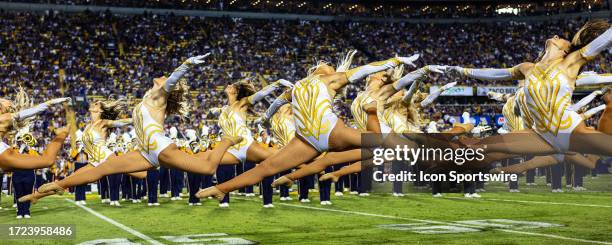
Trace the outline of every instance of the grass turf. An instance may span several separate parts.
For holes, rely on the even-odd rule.
[[[581,244],[587,241],[571,240],[542,236],[547,235],[606,242],[612,242],[612,193],[606,192],[611,190],[612,176],[603,176],[596,179],[585,177],[585,186],[591,191],[579,192],[551,193],[540,177],[537,186],[521,186],[521,193],[508,193],[502,183],[490,184],[480,200],[464,199],[460,193],[449,193],[443,198],[434,198],[423,190],[410,190],[407,196],[399,198],[386,194],[374,194],[369,197],[359,197],[346,194],[342,197],[332,197],[333,206],[321,206],[318,202],[318,193],[311,193],[311,203],[299,203],[293,193],[294,201],[281,202],[275,196],[275,209],[263,209],[259,198],[232,197],[231,207],[227,209],[218,208],[216,200],[205,200],[202,206],[188,206],[186,201],[171,201],[167,198],[160,198],[161,206],[149,207],[144,202],[136,204],[124,202],[120,208],[101,204],[96,195],[88,195],[88,207],[103,215],[164,244],[177,244],[167,240],[161,236],[173,236],[218,233],[227,233],[231,237],[241,238],[264,244],[368,244],[376,243],[395,244],[554,244]],[[32,207],[32,219],[15,220],[15,210],[10,208],[12,198],[3,197],[0,224],[74,224],[76,228],[76,238],[72,240],[0,240],[0,244],[72,244],[99,239],[126,238],[134,242],[147,244],[147,242],[91,214],[67,200],[74,197],[67,195],[44,199]],[[379,225],[426,223],[430,225],[447,225],[458,220],[506,219],[552,223],[562,226],[536,229],[506,229],[484,228],[479,232],[448,234],[419,234],[408,231],[384,229]],[[515,233],[511,231],[527,232],[531,234]]]

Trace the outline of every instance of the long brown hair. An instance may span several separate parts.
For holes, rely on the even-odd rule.
[[[253,84],[249,83],[247,79],[246,79],[233,83],[232,85],[236,87],[237,91],[238,91],[237,100],[241,100],[243,98],[248,97],[256,93],[256,90]]]
[[[189,92],[189,87],[187,84],[187,79],[181,78],[173,90],[169,92],[167,100],[166,115],[176,115],[183,119],[190,113],[190,109],[189,102],[191,99],[191,95]]]
[[[101,103],[101,107],[102,111],[101,118],[107,120],[116,120],[122,112],[123,114],[127,108],[127,103],[124,99],[121,99],[117,100],[112,100],[98,101]]]
[[[597,19],[589,21],[583,25],[580,29],[574,36],[571,42],[570,52],[573,52],[582,48],[591,42],[610,28],[610,25],[607,20],[603,19]]]

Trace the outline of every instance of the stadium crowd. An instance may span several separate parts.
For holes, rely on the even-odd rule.
[[[294,81],[304,76],[306,70],[320,59],[334,63],[348,49],[359,49],[357,64],[383,59],[390,54],[402,54],[423,53],[419,64],[473,65],[477,67],[508,67],[525,60],[534,60],[542,49],[543,40],[553,34],[567,37],[582,24],[582,20],[566,20],[563,24],[549,22],[535,23],[425,24],[348,22],[320,22],[269,20],[210,19],[164,15],[119,16],[108,13],[86,13],[76,14],[48,13],[43,14],[6,12],[1,14],[0,59],[4,71],[0,76],[0,96],[9,98],[18,86],[23,86],[32,92],[36,101],[60,96],[60,79],[65,85],[65,94],[76,98],[78,115],[86,115],[87,97],[104,97],[123,96],[141,98],[154,77],[169,73],[186,57],[209,51],[214,55],[208,65],[193,72],[189,78],[195,105],[191,122],[193,127],[208,118],[207,109],[222,105],[225,100],[220,86],[249,76],[260,88],[262,80],[286,79]],[[468,98],[441,101],[447,104],[430,109],[432,114],[459,115],[464,107],[477,114],[498,114],[501,110],[494,105],[487,106]],[[338,106],[340,114],[346,118],[351,99],[364,87],[360,84],[348,86],[345,101]],[[608,73],[612,70],[609,66],[610,54],[592,63],[588,70]],[[54,120],[39,120],[33,132],[50,132],[47,128],[63,124],[61,117]],[[484,83],[473,79],[459,82],[467,86],[496,86],[513,85],[506,82]],[[426,85],[449,83],[448,79],[433,75]],[[261,105],[255,109],[260,112],[265,108]],[[44,115],[51,117],[56,112],[52,111]]]
[[[115,6],[124,7],[158,8],[200,10],[265,12],[347,16],[415,18],[454,18],[477,17],[517,16],[549,15],[553,14],[595,11],[608,9],[608,0],[574,0],[525,2],[505,1],[496,1],[464,2],[458,1],[454,3],[446,1],[442,3],[427,1],[417,1],[405,2],[399,1],[380,3],[382,2],[356,1],[319,1],[285,0],[266,1],[256,0],[249,1],[243,0],[185,0],[181,1],[153,0],[140,1],[134,0],[123,1],[111,0],[18,0],[14,2],[25,2],[80,5]]]

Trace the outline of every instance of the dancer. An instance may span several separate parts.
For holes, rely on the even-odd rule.
[[[546,167],[558,164],[565,161],[569,163],[586,167],[589,169],[593,169],[596,165],[596,158],[587,156],[580,154],[571,153],[566,155],[558,154],[547,156],[540,156],[521,163],[500,168],[496,168],[489,171],[492,173],[508,173],[519,174],[529,170],[542,167]],[[600,90],[597,90],[586,96],[578,102],[569,107],[572,110],[577,111],[592,101],[596,96],[604,93],[609,94],[610,89],[604,89]],[[606,105],[601,105],[594,108],[586,110],[580,115],[585,121],[594,115],[606,108]],[[605,123],[599,125],[604,125]]]
[[[484,80],[502,80],[525,79],[526,83],[523,89],[527,108],[533,120],[532,128],[509,134],[494,136],[483,140],[494,143],[487,144],[486,152],[499,152],[513,154],[542,155],[561,153],[571,151],[576,152],[608,155],[612,154],[612,145],[608,144],[612,137],[587,127],[578,113],[569,109],[572,93],[579,70],[587,63],[604,50],[612,43],[612,30],[607,20],[588,21],[575,35],[571,42],[560,38],[556,36],[546,41],[545,53],[537,63],[522,63],[510,69],[467,69],[460,67],[448,67],[451,73]],[[482,148],[483,142],[473,145],[478,148]]]
[[[112,156],[97,167],[76,173],[60,181],[46,184],[39,188],[39,192],[58,191],[65,188],[95,181],[104,176],[117,173],[129,173],[143,171],[161,165],[190,172],[210,175],[214,173],[225,151],[231,146],[242,141],[240,137],[227,137],[220,142],[216,149],[209,152],[192,155],[180,150],[171,140],[163,134],[163,123],[168,115],[176,114],[183,117],[189,113],[187,102],[188,90],[186,79],[182,79],[183,75],[195,65],[204,64],[204,59],[208,54],[188,59],[172,73],[170,77],[160,77],[153,80],[154,84],[152,88],[147,91],[142,100],[134,109],[132,114],[139,151],[132,151],[120,156]]]
[[[247,110],[280,87],[280,85],[291,87],[292,85],[289,81],[281,79],[265,87],[260,91],[256,93],[253,85],[244,81],[237,82],[226,87],[225,92],[228,99],[228,104],[219,110],[219,119],[218,124],[225,136],[234,137],[242,137],[243,141],[229,148],[227,152],[230,153],[224,155],[221,161],[222,165],[231,164],[236,164],[250,162],[259,163],[272,155],[277,150],[270,148],[265,148],[258,144],[253,144],[255,141],[251,133],[246,124]]]
[[[21,88],[17,93],[15,103],[5,99],[0,99],[0,168],[5,171],[10,171],[16,169],[35,169],[48,167],[53,164],[65,141],[69,134],[69,127],[73,126],[68,124],[68,127],[60,128],[55,130],[55,137],[46,147],[44,152],[40,155],[21,154],[3,142],[8,139],[20,129],[29,125],[31,118],[47,110],[53,105],[72,102],[70,98],[61,98],[53,99],[41,104],[31,107],[30,99],[25,91]]]
[[[108,100],[106,101],[98,101],[91,103],[89,110],[91,121],[86,125],[80,138],[83,145],[84,152],[87,154],[88,164],[76,170],[73,174],[93,168],[97,167],[115,153],[107,147],[107,143],[108,129],[120,127],[132,124],[132,119],[118,119],[119,115],[127,108],[127,103],[122,100]],[[18,199],[21,202],[30,201],[34,204],[41,198],[55,194],[54,192],[48,192],[44,193],[36,192]],[[132,176],[141,179],[146,178],[146,171],[142,171],[128,174]]]
[[[202,190],[198,194],[200,198],[213,196],[221,200],[228,192],[257,183],[266,177],[294,167],[313,159],[323,152],[330,151],[342,151],[356,148],[361,146],[361,135],[359,131],[348,127],[331,111],[331,100],[339,90],[351,82],[356,82],[364,78],[368,75],[394,67],[401,63],[410,64],[417,59],[417,55],[408,58],[398,57],[348,70],[344,72],[335,72],[333,68],[325,63],[321,63],[309,71],[309,75],[295,84],[292,93],[292,107],[296,130],[296,136],[282,149],[276,154],[268,158],[256,167],[225,183]],[[402,89],[404,84],[394,84],[393,88],[387,89],[391,91]],[[349,65],[353,55],[349,55],[346,60]]]
[[[383,71],[369,75],[366,79],[366,90],[359,93],[352,103],[350,108],[358,130],[362,132],[369,132],[380,133],[380,127],[375,115],[368,115],[371,113],[364,109],[364,106],[375,101],[372,94],[380,89],[385,84],[387,72]],[[311,163],[307,164],[293,173],[290,173],[280,177],[275,180],[272,185],[274,187],[282,185],[288,186],[292,186],[294,180],[323,171],[329,164],[340,164],[343,162],[335,162],[343,159],[334,157],[337,154],[344,155],[350,159],[361,154],[360,150],[356,149],[345,153],[338,153],[334,152],[320,155],[316,160]],[[392,70],[399,70],[400,77],[403,70],[403,65],[400,65]],[[273,113],[274,107],[271,107],[268,111],[266,115]],[[289,103],[290,98],[287,100],[283,100],[283,102]]]

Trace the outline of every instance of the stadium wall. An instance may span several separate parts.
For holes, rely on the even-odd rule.
[[[0,9],[11,11],[46,11],[50,10],[66,12],[82,12],[88,10],[94,12],[109,11],[114,14],[131,15],[141,14],[145,12],[156,14],[167,14],[171,13],[181,16],[193,16],[219,18],[225,17],[253,19],[283,19],[288,20],[331,21],[345,21],[349,20],[353,21],[372,22],[397,22],[420,23],[470,23],[493,22],[507,22],[511,21],[536,22],[542,21],[583,17],[598,18],[608,18],[612,17],[612,11],[605,11],[574,13],[559,14],[542,16],[495,17],[481,18],[393,18],[371,17],[360,17],[338,16],[275,13],[253,12],[219,11],[193,10],[140,8],[81,5],[43,4],[28,3],[9,2],[0,1]]]

